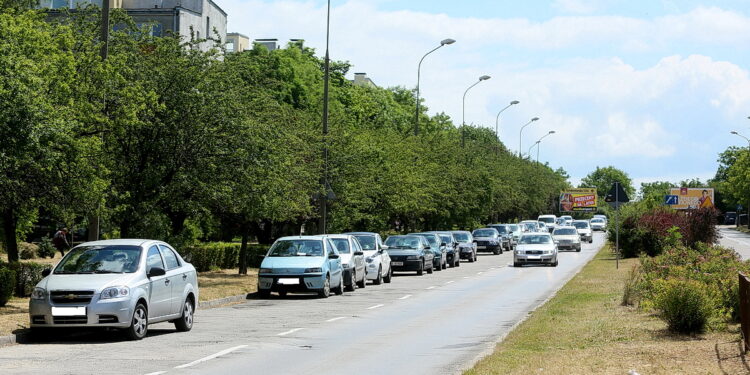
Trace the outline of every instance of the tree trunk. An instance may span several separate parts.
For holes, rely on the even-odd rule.
[[[126,218],[121,221],[120,226],[120,238],[127,238],[130,236],[131,226],[131,222],[129,218]]]
[[[241,247],[239,255],[239,274],[246,275],[247,273],[247,244],[249,236],[249,225],[246,223],[242,223],[242,238]]]
[[[16,234],[17,230],[17,219],[16,214],[12,208],[6,208],[3,212],[3,229],[5,236],[5,244],[9,262],[15,262],[19,261],[18,246]]]
[[[185,225],[185,221],[187,217],[187,214],[183,212],[175,212],[167,209],[166,213],[170,220],[171,227],[171,231],[173,236],[177,236],[181,234],[184,229]]]

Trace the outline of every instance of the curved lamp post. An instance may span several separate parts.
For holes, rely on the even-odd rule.
[[[421,65],[423,61],[427,56],[443,46],[448,45],[455,43],[455,40],[449,38],[441,41],[439,46],[436,47],[425,54],[420,60],[418,66],[418,71],[416,93],[416,106],[415,123],[414,134],[416,137],[419,133],[419,127],[420,89],[420,85]]]
[[[537,156],[536,160],[538,164],[539,161],[539,153],[541,141],[546,137],[548,136],[557,133],[553,130],[550,131],[539,139],[536,143],[537,143]]]
[[[465,146],[465,102],[466,96],[469,90],[475,86],[483,81],[487,80],[491,78],[489,75],[484,75],[480,77],[479,77],[478,81],[473,84],[466,89],[463,95],[462,108],[462,138],[461,143],[462,147]]]
[[[496,116],[496,137],[499,141],[499,117],[501,113],[513,105],[519,104],[519,101],[515,100],[513,100],[507,106],[500,110]]]
[[[534,122],[539,120],[539,118],[538,117],[534,117],[528,122],[520,128],[519,135],[519,158],[522,158],[522,148],[521,150],[522,144],[522,139],[521,139],[524,128]]]

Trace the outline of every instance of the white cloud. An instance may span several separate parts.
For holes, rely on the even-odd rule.
[[[667,143],[669,139],[667,132],[655,121],[651,120],[633,121],[624,114],[620,113],[610,115],[602,134],[594,136],[597,152],[620,157],[634,156],[652,158],[659,158],[672,155],[675,151],[675,147]]]

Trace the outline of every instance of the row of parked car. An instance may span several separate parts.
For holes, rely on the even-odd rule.
[[[390,283],[395,272],[414,272],[421,275],[460,266],[461,261],[477,262],[477,252],[485,251],[497,254],[513,250],[515,267],[532,262],[557,266],[557,249],[581,250],[581,240],[592,241],[592,231],[597,229],[595,220],[547,221],[541,216],[537,219],[514,224],[493,224],[472,231],[436,231],[389,236],[384,242],[379,233],[361,232],[280,238],[270,247],[259,269],[257,290],[261,298],[268,298],[273,291],[283,296],[291,292],[313,292],[322,297],[367,287],[368,281],[375,285]],[[174,323],[178,330],[190,331],[199,294],[197,272],[173,247],[164,242],[151,240],[121,239],[83,243],[70,250],[54,268],[43,271],[44,277],[33,290],[29,305],[31,328],[37,331],[53,327],[104,327],[122,329],[130,339],[145,338],[149,324],[166,321]]]

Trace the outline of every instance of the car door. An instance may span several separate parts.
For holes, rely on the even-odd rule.
[[[350,246],[352,249],[353,258],[352,262],[357,271],[357,274],[362,276],[364,279],[366,276],[366,270],[365,263],[363,255],[353,255],[358,252],[364,252],[360,245],[359,241],[354,237],[350,237]]]
[[[166,275],[169,279],[172,286],[171,293],[171,303],[170,314],[176,314],[181,312],[183,301],[183,296],[187,283],[188,274],[185,271],[185,269],[180,262],[173,249],[165,245],[161,244],[159,245],[166,267]]]
[[[390,272],[391,262],[390,256],[387,251],[383,250],[384,245],[381,237],[378,234],[376,237],[377,249],[380,253],[381,259],[381,263],[383,266],[383,274],[386,275]]]
[[[150,288],[148,314],[150,319],[162,317],[170,314],[171,310],[171,295],[172,287],[170,278],[166,274],[161,276],[155,276],[150,279]],[[157,246],[153,245],[149,249],[147,253],[146,264],[146,270],[147,274],[155,267],[165,269],[165,265],[161,254]]]
[[[328,239],[324,243],[326,250],[326,261],[328,262],[330,275],[331,275],[331,285],[339,285],[343,276],[340,256],[338,252],[335,245]],[[336,259],[331,259],[330,256],[332,254],[339,255]]]

